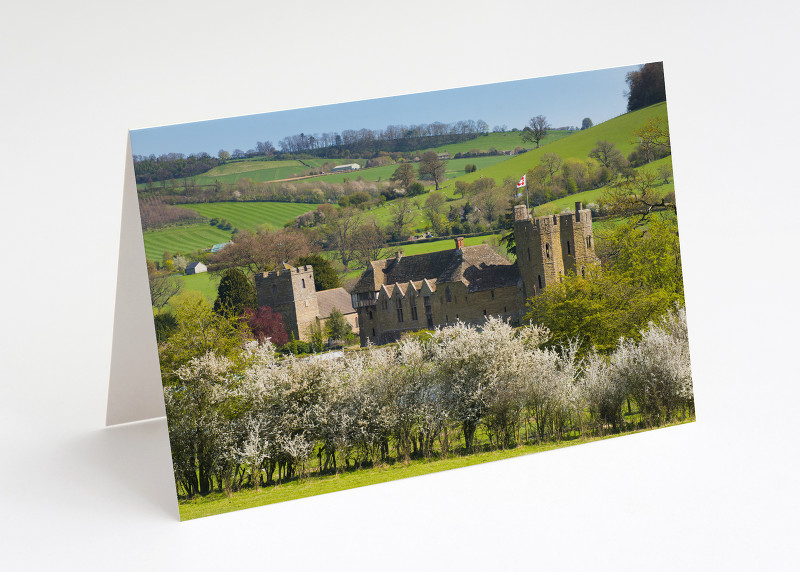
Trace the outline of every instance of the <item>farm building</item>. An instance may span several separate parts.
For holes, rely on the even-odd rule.
[[[348,172],[358,170],[360,169],[360,165],[356,163],[350,163],[352,164],[339,165],[334,167],[332,171],[335,173],[340,172]]]
[[[513,263],[497,253],[488,245],[464,246],[462,237],[456,238],[454,249],[405,257],[399,252],[394,258],[372,261],[363,273],[351,292],[352,306],[357,310],[362,347],[371,343],[379,345],[398,340],[404,332],[422,329],[430,329],[460,321],[473,324],[482,324],[490,315],[516,322],[525,314],[527,300],[568,273],[584,273],[587,266],[596,263],[591,222],[591,211],[576,203],[575,213],[532,218],[525,205],[516,206],[514,227],[517,261]]]
[[[192,275],[207,272],[207,267],[201,262],[192,262],[187,265],[185,271],[185,275]]]

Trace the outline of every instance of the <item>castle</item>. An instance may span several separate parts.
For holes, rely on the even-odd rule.
[[[525,205],[514,207],[514,230],[517,260],[513,264],[487,245],[463,246],[463,238],[455,238],[455,249],[404,257],[401,251],[393,258],[371,262],[351,291],[351,305],[357,311],[361,345],[389,343],[398,340],[404,332],[446,325],[457,321],[479,324],[492,315],[517,322],[525,313],[526,301],[568,273],[585,274],[586,268],[597,261],[594,249],[591,213],[578,202],[573,213],[531,218]]]
[[[285,263],[274,271],[256,274],[255,278],[258,306],[268,306],[274,311],[282,315],[288,335],[294,335],[295,339],[306,341],[310,339],[312,326],[318,327],[323,331],[328,318],[334,309],[340,310],[355,332],[359,332],[357,315],[351,304],[350,296],[344,288],[337,288],[317,292],[314,283],[313,266],[294,267]]]
[[[287,331],[299,340],[309,340],[312,326],[323,328],[333,309],[339,309],[360,336],[361,345],[390,343],[399,339],[404,332],[446,325],[459,321],[474,324],[481,324],[491,315],[517,322],[526,313],[526,301],[570,273],[584,274],[587,267],[597,261],[594,249],[591,213],[577,201],[574,212],[533,218],[525,205],[514,206],[514,224],[517,261],[513,263],[494,251],[489,245],[464,246],[462,237],[456,238],[454,249],[405,257],[401,251],[392,258],[370,262],[349,295],[344,288],[315,291],[312,266],[294,267],[284,264],[276,270],[255,275],[259,306],[268,306],[283,316]]]

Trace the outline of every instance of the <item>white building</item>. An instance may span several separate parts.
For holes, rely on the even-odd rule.
[[[350,164],[341,165],[333,167],[333,172],[346,172],[358,170],[360,169],[360,165],[356,163],[352,163]]]

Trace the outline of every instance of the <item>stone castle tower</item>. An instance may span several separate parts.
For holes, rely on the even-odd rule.
[[[266,272],[255,276],[258,303],[259,307],[268,306],[282,315],[286,326],[287,334],[294,334],[296,340],[308,340],[310,324],[315,323],[320,312],[317,299],[312,266],[293,267],[284,263],[280,268],[270,272]]]
[[[582,203],[575,202],[575,213],[571,213],[531,218],[526,205],[519,205],[514,207],[514,232],[516,247],[517,264],[523,280],[526,299],[536,295],[544,288],[557,282],[567,273],[585,274],[586,268],[598,260],[595,254],[590,210],[582,208]]]

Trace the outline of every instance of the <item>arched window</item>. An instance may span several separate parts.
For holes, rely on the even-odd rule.
[[[307,287],[306,286],[305,279],[301,279],[302,287],[303,288]]]
[[[545,248],[546,258],[549,259],[550,257],[550,252],[549,243],[546,243]]]
[[[450,290],[449,286],[447,286],[445,292],[445,297],[447,302],[450,303],[452,300],[451,290]]]
[[[542,276],[540,275],[538,275],[538,284],[540,290],[542,287]]]
[[[568,240],[567,242],[566,240],[567,252],[568,255],[571,254],[571,250],[570,241]]]

